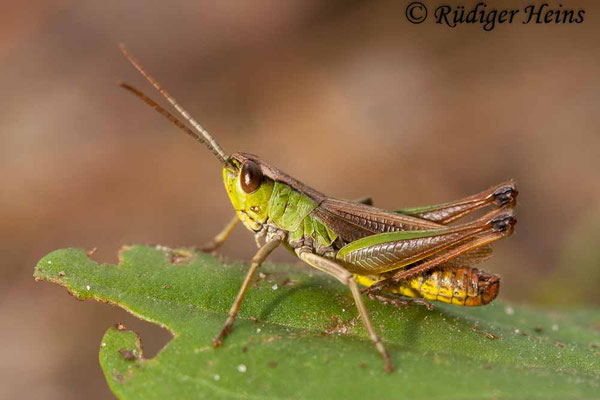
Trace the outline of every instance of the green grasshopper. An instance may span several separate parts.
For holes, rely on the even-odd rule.
[[[359,284],[369,296],[383,302],[403,304],[394,294],[417,298],[438,300],[459,305],[484,305],[495,299],[499,286],[499,278],[471,266],[491,256],[489,244],[511,234],[516,221],[513,212],[518,192],[513,181],[501,184],[475,195],[457,201],[431,206],[398,210],[393,212],[373,207],[370,200],[352,201],[331,198],[297,180],[254,155],[243,153],[227,155],[207,131],[187,113],[121,45],[120,50],[128,60],[193,127],[194,131],[140,91],[124,83],[119,84],[140,98],[189,135],[206,146],[222,164],[225,188],[237,215],[204,250],[213,251],[225,241],[240,221],[253,233],[259,249],[252,259],[250,267],[222,329],[214,339],[213,346],[218,348],[231,330],[247,290],[257,270],[273,250],[282,244],[307,264],[335,278],[350,289],[364,327],[384,361],[386,370],[392,372],[392,363],[383,343],[374,329],[363,301]],[[460,224],[449,224],[489,205],[494,208],[482,217]]]

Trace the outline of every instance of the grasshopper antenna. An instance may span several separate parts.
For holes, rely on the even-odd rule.
[[[191,136],[203,144],[224,164],[228,164],[228,158],[220,146],[212,136],[182,107],[177,102],[152,76],[148,74],[141,64],[130,54],[123,44],[119,44],[119,48],[121,52],[125,57],[159,93],[169,101],[173,106],[200,134],[200,135],[190,129],[175,117],[155,102],[133,87],[124,83],[120,83],[120,86],[128,90],[133,93]]]
[[[158,104],[153,100],[145,95],[140,91],[126,83],[122,82],[118,82],[119,86],[129,91],[138,97],[143,101],[149,105],[165,117],[175,125],[193,138],[201,143],[206,145],[219,159],[222,163],[226,164],[226,159],[222,158],[204,139],[169,112]]]

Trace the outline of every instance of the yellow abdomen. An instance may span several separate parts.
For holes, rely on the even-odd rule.
[[[496,298],[499,290],[500,277],[496,275],[491,275],[477,268],[466,267],[460,268],[442,267],[442,268],[414,277],[404,281],[392,284],[382,289],[383,292],[391,293],[414,298],[423,298],[461,306],[475,306],[486,305]],[[362,285],[368,287],[383,279],[383,276],[368,276],[354,275],[357,282]]]

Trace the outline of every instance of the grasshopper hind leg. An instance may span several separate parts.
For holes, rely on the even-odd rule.
[[[492,218],[485,224],[488,228],[476,236],[463,242],[458,242],[447,251],[432,255],[432,256],[423,260],[413,267],[400,270],[392,276],[372,285],[371,290],[379,290],[392,283],[397,283],[426,272],[446,263],[451,262],[462,255],[478,249],[502,238],[512,234],[516,220],[511,209],[502,210],[490,213]],[[482,220],[488,219],[484,217]]]
[[[408,298],[393,296],[386,293],[382,292],[375,293],[368,290],[368,288],[363,291],[369,299],[375,300],[385,305],[391,305],[397,308],[402,307],[409,307],[413,305],[420,305],[426,307],[430,311],[434,310],[435,308],[433,304],[427,300],[422,298]]]
[[[402,209],[395,211],[398,213],[417,217],[445,225],[468,215],[478,210],[487,206],[492,205],[498,208],[503,207],[515,207],[518,193],[515,182],[511,180],[497,185],[477,194],[454,201],[437,205]]]

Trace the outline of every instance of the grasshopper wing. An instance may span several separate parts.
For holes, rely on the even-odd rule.
[[[312,213],[321,220],[330,228],[340,236],[345,243],[349,243],[359,239],[381,233],[403,231],[429,230],[443,228],[443,225],[417,217],[395,213],[364,204],[344,200],[329,198],[325,198]]]
[[[337,254],[336,258],[342,262],[350,272],[362,275],[377,274],[405,267],[418,261],[424,260],[445,250],[452,250],[477,237],[505,229],[506,221],[512,222],[512,209],[500,209],[491,212],[476,221],[452,227],[444,227],[435,229],[391,232],[387,232],[361,238],[342,247]],[[472,257],[482,261],[490,254],[482,249],[481,254],[476,254]],[[461,252],[457,252],[454,258],[460,256]],[[471,251],[477,250],[474,247]]]
[[[487,244],[466,253],[462,254],[455,258],[443,264],[444,268],[460,268],[473,267],[491,258],[493,253],[491,245]]]

